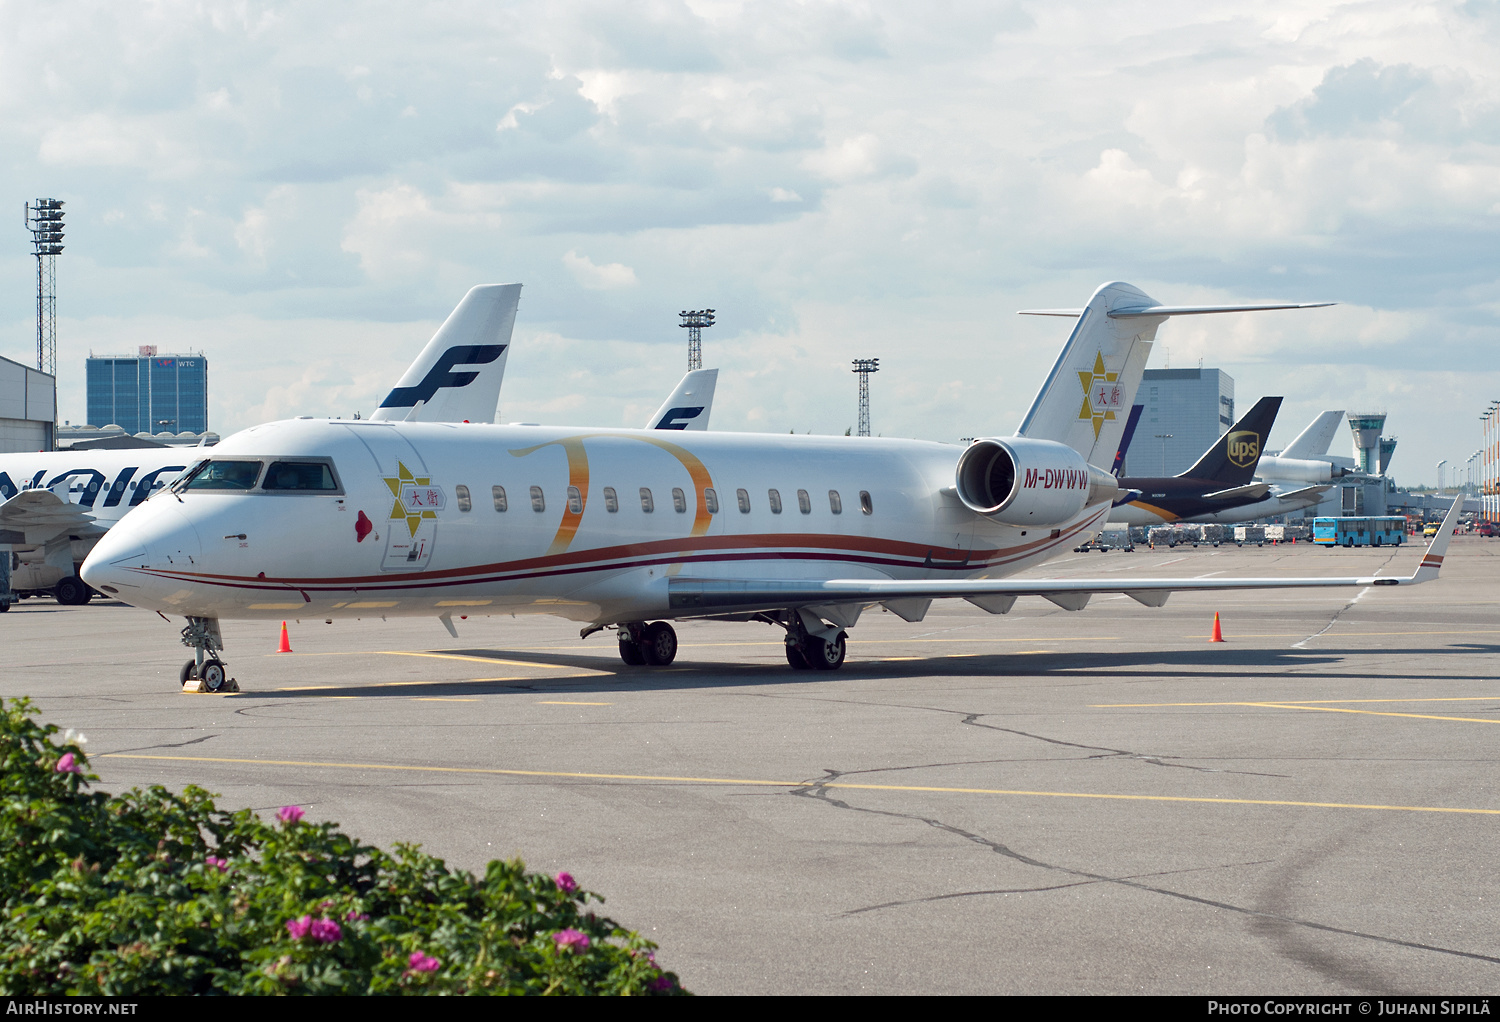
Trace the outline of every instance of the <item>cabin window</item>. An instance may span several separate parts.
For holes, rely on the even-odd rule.
[[[771,512],[778,515],[782,513],[782,504],[780,495],[778,490],[773,488],[768,490],[768,502]]]
[[[861,511],[866,515],[871,515],[873,512],[873,505],[870,493],[862,490],[859,495]]]
[[[606,509],[608,513],[617,513],[619,509],[619,504],[616,490],[612,487],[604,487],[603,493]]]
[[[534,485],[530,487],[530,499],[534,512],[545,512],[545,502],[542,487]]]
[[[705,488],[703,492],[705,507],[710,515],[719,513],[719,505],[717,495],[715,489],[711,488]]]
[[[569,513],[577,515],[583,513],[583,504],[581,494],[578,487],[570,485],[567,489],[567,506]]]
[[[687,508],[684,490],[675,486],[672,490],[673,508],[678,513],[685,513]]]
[[[654,503],[651,491],[648,487],[641,487],[639,491],[641,506],[643,513],[652,513],[654,510]]]
[[[829,490],[828,495],[829,503],[831,512],[836,515],[841,514],[842,510],[842,504],[840,494],[835,490]]]
[[[742,513],[749,513],[751,509],[749,494],[746,489],[741,488],[736,490],[739,511]]]
[[[496,512],[501,513],[506,512],[508,508],[508,504],[506,492],[503,486],[497,485],[492,485],[492,491],[493,505]]]
[[[811,510],[811,504],[809,492],[804,489],[799,489],[797,492],[799,509],[802,514],[810,514]]]
[[[466,485],[459,484],[455,486],[455,493],[458,509],[462,513],[469,513],[472,509],[472,501],[469,489]]]

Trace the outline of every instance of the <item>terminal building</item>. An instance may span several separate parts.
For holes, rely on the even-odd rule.
[[[1136,398],[1143,411],[1122,466],[1122,475],[1154,477],[1175,475],[1189,469],[1235,422],[1234,380],[1220,369],[1189,368],[1146,370]]]
[[[0,454],[53,450],[56,401],[55,377],[0,356]]]
[[[207,361],[203,354],[159,354],[154,346],[142,346],[136,356],[90,357],[86,361],[87,421],[97,426],[118,425],[127,434],[202,434],[208,430]]]

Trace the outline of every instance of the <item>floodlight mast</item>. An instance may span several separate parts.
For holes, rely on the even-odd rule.
[[[64,201],[50,198],[39,198],[25,207],[25,220],[27,228],[33,235],[34,254],[37,260],[37,370],[56,377],[56,300],[55,257],[63,251]]]
[[[706,309],[697,311],[682,311],[678,314],[682,320],[679,327],[689,329],[688,371],[702,369],[701,343],[701,329],[715,325],[715,309]]]
[[[873,359],[857,359],[852,361],[853,371],[859,376],[858,436],[867,437],[872,435],[871,430],[869,398],[869,375],[879,370],[879,358]]]

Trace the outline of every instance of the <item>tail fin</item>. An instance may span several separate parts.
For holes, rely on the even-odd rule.
[[[1135,431],[1145,407],[1139,403],[1132,406],[1126,423],[1120,444],[1113,461],[1111,472],[1117,479],[1120,475],[1121,470]]]
[[[1331,410],[1323,412],[1290,443],[1285,449],[1280,452],[1279,457],[1290,459],[1311,459],[1325,455],[1332,440],[1336,434],[1345,414],[1343,410]]]
[[[1190,469],[1180,474],[1180,478],[1211,480],[1231,487],[1249,484],[1253,478],[1263,448],[1283,399],[1279,397],[1263,397],[1210,448]]]
[[[1227,312],[1318,307],[1325,304],[1243,304],[1219,306],[1163,306],[1130,284],[1114,282],[1100,286],[1083,309],[1023,310],[1022,314],[1078,316],[1077,324],[1017,431],[1018,435],[1064,443],[1080,452],[1092,464],[1111,458],[1120,447],[1127,411],[1132,406],[1158,326],[1169,317]]]
[[[474,286],[462,299],[371,418],[375,419],[435,422],[490,422],[494,419],[522,284]]]
[[[695,430],[706,430],[711,412],[718,369],[691,370],[685,375],[663,405],[650,417],[645,428],[652,429]]]

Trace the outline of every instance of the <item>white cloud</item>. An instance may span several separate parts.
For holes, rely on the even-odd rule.
[[[595,264],[586,256],[581,256],[571,249],[562,256],[562,261],[581,286],[593,290],[608,290],[635,286],[638,282],[634,269],[620,263]]]

